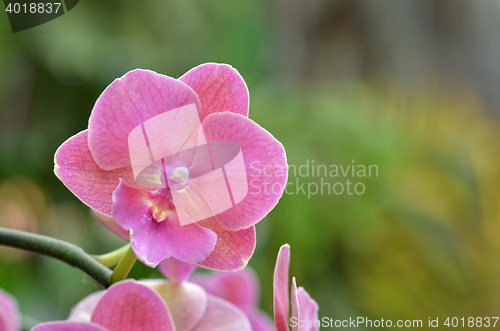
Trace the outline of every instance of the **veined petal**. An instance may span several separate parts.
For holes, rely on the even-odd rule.
[[[208,294],[207,307],[204,316],[198,324],[191,331],[252,331],[252,328],[246,315],[238,308],[227,301]]]
[[[164,260],[159,264],[159,268],[162,273],[170,280],[176,283],[181,283],[187,280],[192,273],[197,267],[194,264],[186,263],[172,257]]]
[[[152,210],[164,197],[156,196],[152,193],[135,188],[120,180],[120,184],[113,194],[114,202],[112,216],[123,228],[129,230],[132,248],[139,259],[149,266],[155,267],[163,260],[171,256],[185,262],[194,263],[205,259],[214,249],[218,236],[210,230],[194,223],[181,226],[175,214],[160,222],[153,220]]]
[[[227,111],[243,115],[248,117],[249,101],[249,93],[245,82],[237,70],[226,64],[206,63],[193,68],[181,77],[179,79],[191,87],[197,94],[201,101],[202,109],[200,119],[203,121],[209,114]]]
[[[117,187],[121,178],[130,184],[135,186],[135,181],[133,177],[132,169],[128,167],[119,168],[111,171],[106,171],[100,168],[94,160],[88,146],[88,129],[71,137],[60,146],[56,152],[54,160],[55,164],[54,171],[56,175],[72,193],[76,195],[83,203],[105,215],[110,215],[112,208],[112,193]]]
[[[255,230],[254,226],[238,231],[229,231],[222,228],[214,217],[196,223],[203,227],[211,230],[217,235],[217,242],[212,252],[202,261],[195,264],[205,268],[220,271],[236,271],[246,266],[254,251],[256,243]]]
[[[136,69],[127,73],[108,86],[97,100],[89,120],[89,147],[96,162],[102,169],[109,170],[130,165],[130,159],[128,141],[129,134],[135,128],[150,118],[170,110],[195,103],[200,114],[201,105],[197,95],[189,86],[179,80],[147,70]]]
[[[284,146],[267,131],[251,120],[239,114],[224,112],[209,115],[202,124],[207,141],[230,141],[240,145],[246,172],[248,192],[242,200],[233,207],[215,216],[219,223],[224,229],[234,231],[247,228],[263,219],[274,207],[282,195],[287,181],[288,169]]]
[[[199,286],[193,283],[185,282],[181,284],[177,284],[161,280],[146,280],[141,282],[150,288],[154,289],[166,303],[175,325],[176,331],[189,331],[200,321],[205,313],[207,306],[207,293]]]
[[[31,331],[109,331],[109,330],[97,324],[93,323],[84,322],[68,321],[58,321],[56,322],[51,322],[40,324],[34,327]]]
[[[105,327],[111,331],[174,331],[175,329],[165,303],[156,292],[146,286],[134,281],[124,281],[111,286],[106,292],[97,305],[92,316],[92,322],[96,323]]]
[[[277,260],[274,275],[274,312],[276,331],[289,331],[289,303],[288,276],[290,257],[290,246],[286,244],[280,247]]]

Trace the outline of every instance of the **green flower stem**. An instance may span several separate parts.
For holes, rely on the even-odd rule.
[[[110,285],[123,280],[126,279],[130,271],[137,260],[137,259],[130,245],[127,250],[114,270],[111,276],[110,281]]]
[[[60,260],[72,266],[81,270],[96,280],[102,287],[107,288],[110,284],[110,280],[112,275],[112,271],[101,264],[89,255],[81,248],[73,244],[49,237],[41,235],[0,227],[0,245],[4,245],[29,251],[49,256]]]
[[[118,264],[121,259],[128,250],[130,246],[130,243],[126,244],[126,245],[106,254],[100,255],[92,255],[93,258],[100,263],[106,267],[112,267]]]

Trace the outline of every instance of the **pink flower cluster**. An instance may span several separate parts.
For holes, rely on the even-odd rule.
[[[233,273],[216,273],[208,276],[194,275],[191,281],[187,281],[195,267],[172,258],[162,262],[160,269],[170,280],[123,281],[112,286],[107,290],[94,293],[83,300],[75,307],[67,321],[50,322],[36,326],[33,331],[201,331],[289,331],[289,309],[288,270],[290,258],[290,249],[288,245],[283,245],[279,252],[274,275],[274,310],[275,320],[274,325],[267,315],[258,309],[259,288],[257,279],[254,273],[248,269]],[[318,306],[302,287],[297,288],[294,277],[291,292],[291,313],[296,319],[314,321],[318,319]],[[320,327],[302,327],[293,330],[304,331],[317,331]]]
[[[73,310],[68,320],[41,324],[35,327],[32,331],[104,331],[202,331],[231,330],[252,331],[248,320],[242,311],[224,300],[207,294],[201,287],[194,284],[176,284],[161,280],[139,282],[131,280],[127,280],[111,286],[108,290],[95,293],[81,301]]]
[[[75,135],[62,144],[55,154],[55,174],[84,203],[91,207],[96,217],[115,232],[131,242],[131,246],[138,259],[152,268],[158,265],[168,280],[125,280],[85,298],[73,310],[68,320],[39,324],[32,331],[161,331],[231,331],[289,331],[290,306],[288,270],[291,250],[288,245],[282,246],[278,255],[274,277],[274,322],[258,308],[260,289],[256,274],[249,268],[243,270],[253,253],[256,242],[254,225],[265,217],[280,199],[287,180],[287,166],[284,148],[270,133],[248,118],[249,96],[245,82],[236,70],[227,65],[208,63],[194,68],[178,79],[143,70],[133,70],[109,85],[98,99],[90,116],[88,129]],[[295,319],[317,320],[318,306],[301,286],[298,290],[293,277],[291,292],[291,314]],[[199,275],[190,276],[197,267],[234,272]],[[9,306],[0,294],[0,323],[13,323],[14,319],[5,319],[1,309]],[[319,328],[294,328],[293,331],[315,331]],[[0,324],[0,330],[14,331],[14,327],[4,327]],[[266,190],[263,185],[272,185],[273,191]],[[269,169],[282,169],[278,173]]]

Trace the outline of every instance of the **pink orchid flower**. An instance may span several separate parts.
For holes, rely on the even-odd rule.
[[[50,322],[41,324],[35,327],[32,331],[175,331],[231,331],[236,330],[251,331],[250,323],[242,311],[228,302],[207,294],[202,288],[194,284],[176,284],[161,280],[154,280],[138,282],[130,280],[114,284],[107,290],[94,293],[83,300],[75,307],[67,321]]]
[[[229,65],[209,63],[196,67],[177,79],[146,70],[132,70],[108,86],[98,99],[91,113],[88,129],[70,138],[60,146],[55,155],[55,173],[64,184],[83,202],[106,217],[112,217],[129,235],[134,253],[144,263],[152,267],[171,256],[182,261],[217,270],[236,270],[244,267],[255,249],[255,225],[275,206],[282,194],[287,180],[287,166],[284,148],[270,133],[248,118],[249,96],[245,82],[238,72]]]
[[[280,248],[275,269],[274,278],[274,310],[276,331],[289,331],[289,322],[292,327],[292,331],[315,331],[319,330],[318,315],[319,306],[302,287],[297,288],[295,276],[292,281],[291,296],[291,308],[292,318],[289,320],[289,308],[290,304],[289,297],[289,275],[288,275],[290,259],[290,246],[287,243]]]
[[[247,316],[252,326],[253,331],[271,331],[275,330],[271,319],[263,312],[258,307],[260,292],[259,282],[257,276],[253,270],[248,267],[244,269],[236,272],[218,272],[207,275],[194,275],[189,282],[200,285],[210,294],[230,302],[242,310]],[[191,264],[184,263],[173,258],[169,258],[161,262],[159,267],[163,274],[173,282],[181,283],[187,280],[196,267]]]
[[[18,308],[17,300],[9,294],[1,289],[0,290],[0,331],[17,331],[21,330],[20,323],[20,316]]]

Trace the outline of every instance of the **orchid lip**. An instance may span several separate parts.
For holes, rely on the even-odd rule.
[[[163,221],[169,216],[168,212],[165,211],[156,206],[153,206],[152,209],[152,217],[155,221],[159,223]]]

